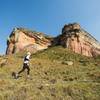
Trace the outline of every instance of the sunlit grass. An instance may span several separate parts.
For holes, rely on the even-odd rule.
[[[19,53],[15,55],[11,55],[6,57],[1,57],[3,59],[5,59],[6,58],[7,60],[6,64],[0,68],[0,100],[99,100],[100,98],[100,65],[99,61],[100,61],[99,57],[94,59],[83,56],[80,55],[58,46],[59,47],[52,47],[44,51],[41,51],[35,54],[32,54],[31,60],[30,63],[31,73],[30,75],[32,79],[33,80],[27,79],[26,72],[22,73],[20,78],[18,79],[17,80],[12,78],[11,74],[14,70],[14,72],[18,72],[22,67],[23,57],[25,53]],[[74,64],[70,66],[65,63],[62,63],[67,61],[72,61],[73,63]]]

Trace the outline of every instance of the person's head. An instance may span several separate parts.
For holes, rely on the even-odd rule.
[[[27,52],[27,55],[31,56],[31,53],[29,52]]]

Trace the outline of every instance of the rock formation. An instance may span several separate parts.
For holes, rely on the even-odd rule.
[[[69,49],[70,50],[75,51],[73,52],[78,53],[89,57],[93,57],[99,55],[100,55],[100,44],[96,39],[83,29],[81,27],[78,23],[72,23],[74,24],[69,24],[64,26],[62,30],[62,34],[54,38],[52,38],[49,36],[45,35],[42,33],[37,32],[28,30],[29,29],[21,28],[15,28],[12,32],[7,41],[7,47],[6,54],[8,54],[17,53],[17,52],[26,50],[27,51],[35,52],[39,50],[43,50],[48,48],[50,46],[58,45],[62,45],[64,47]]]
[[[51,43],[51,38],[49,36],[45,35],[42,33],[37,32],[28,30],[29,29],[21,28],[14,28],[11,34],[7,40],[7,45],[6,54],[18,53],[16,52],[27,50],[25,51],[35,52],[39,50],[47,49],[49,45],[50,47]]]
[[[62,34],[59,36],[58,37],[59,44],[75,52],[76,53],[77,53],[87,56],[92,57],[97,55],[100,54],[100,44],[96,39],[83,29],[81,28],[79,24],[75,23],[71,24],[69,24],[64,26],[62,30]]]

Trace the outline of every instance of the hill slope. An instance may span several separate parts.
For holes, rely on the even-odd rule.
[[[31,70],[31,74],[32,80],[26,78],[26,74],[25,72],[20,75],[23,76],[16,80],[11,77],[11,74],[14,70],[15,72],[19,71],[22,65],[22,59],[24,55],[24,53],[19,53],[15,55],[11,55],[2,57],[0,61],[3,59],[7,59],[6,63],[1,65],[0,72],[0,100],[100,100],[100,59],[99,57],[94,59],[85,57],[70,51],[59,46],[55,46],[57,47],[52,47],[44,51],[41,51],[37,53],[32,55],[31,62],[31,66],[30,64]],[[72,65],[68,65],[68,62],[72,62]]]

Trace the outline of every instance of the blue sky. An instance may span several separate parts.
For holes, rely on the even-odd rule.
[[[50,35],[55,36],[61,33],[61,30],[64,24],[69,23],[76,22],[80,23],[83,28],[90,33],[98,40],[100,41],[100,0],[0,0],[0,54],[4,54],[5,53],[6,45],[6,40],[9,35],[14,27],[23,27],[38,31],[46,33]]]

